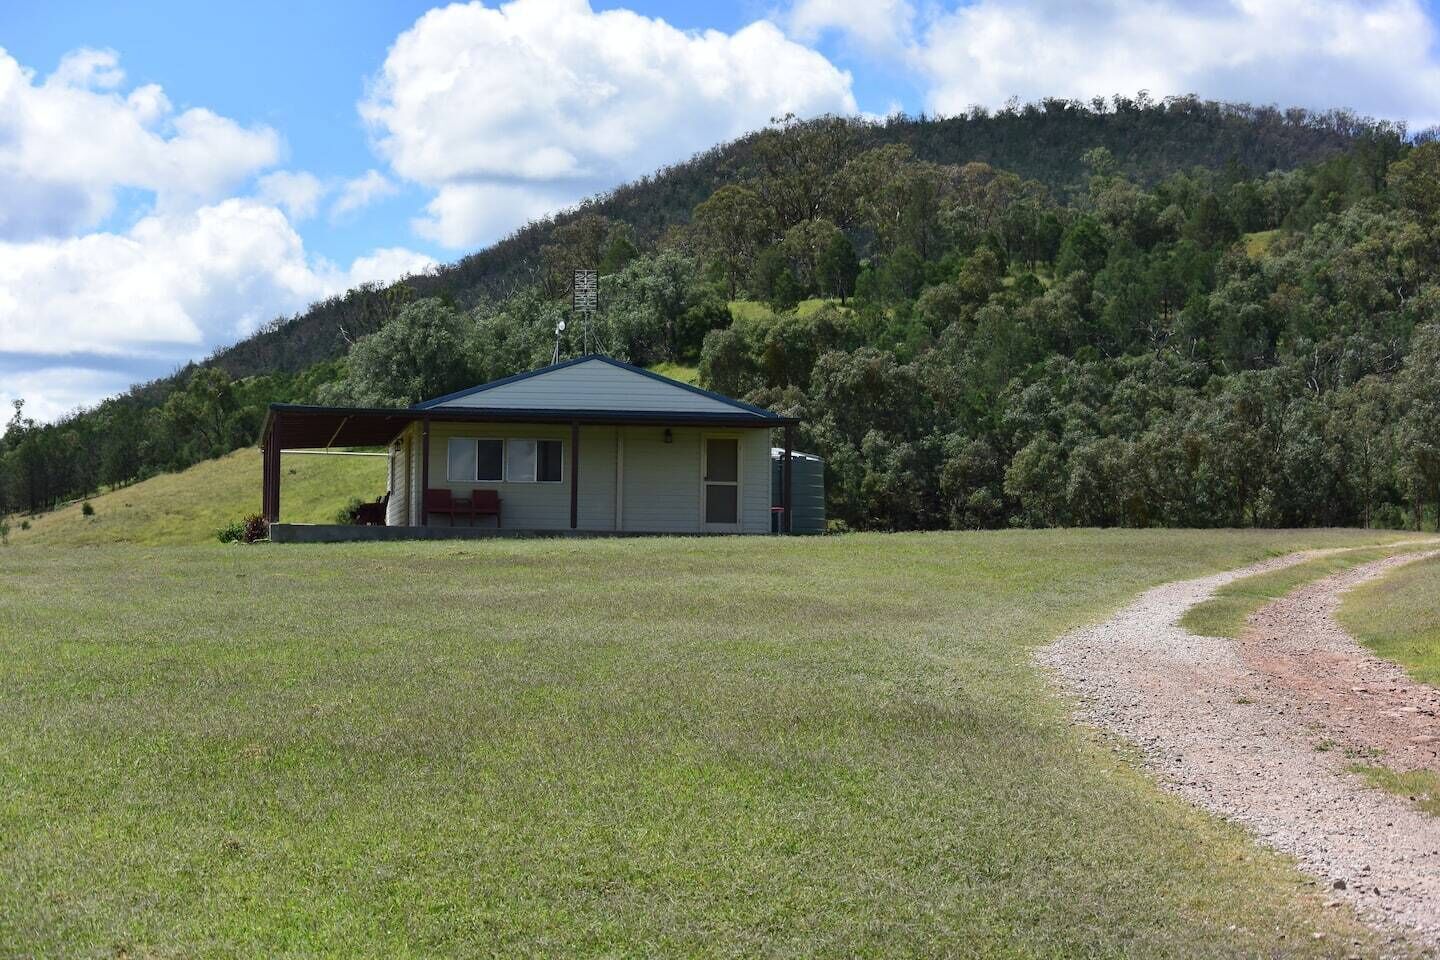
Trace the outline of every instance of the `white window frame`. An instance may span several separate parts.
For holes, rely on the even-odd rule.
[[[510,483],[555,485],[564,483],[566,478],[565,453],[565,443],[563,439],[552,437],[521,437],[506,438],[505,447],[505,482]],[[560,449],[560,477],[554,480],[540,480],[538,476],[540,460],[539,453],[539,444],[549,442],[558,444]],[[529,476],[514,476],[511,472],[512,460],[509,454],[509,445],[513,442],[534,444],[533,466]]]
[[[447,440],[446,455],[447,460],[446,478],[448,483],[504,483],[508,468],[508,438],[496,437],[452,437]],[[499,478],[478,478],[478,443],[482,441],[499,442],[501,446],[501,469]],[[470,477],[458,477],[450,475],[449,445],[458,442],[467,442],[472,445],[474,470]]]

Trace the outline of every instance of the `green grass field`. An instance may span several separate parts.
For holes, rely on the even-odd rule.
[[[1290,567],[1233,581],[1219,588],[1212,598],[1191,608],[1179,623],[1193,635],[1238,638],[1245,627],[1248,617],[1265,605],[1281,598],[1300,586],[1369,561],[1377,560],[1405,549],[1381,547],[1349,550],[1343,553],[1319,557]],[[1405,539],[1403,534],[1372,532],[1374,541]]]
[[[1329,910],[1287,862],[1160,790],[1111,744],[1077,726],[1030,660],[1035,647],[1162,582],[1228,568],[1291,549],[1376,542],[1370,533],[1077,531],[847,536],[815,539],[739,538],[401,544],[0,549],[0,956],[938,956],[1339,956],[1376,949],[1345,911]]]
[[[1337,617],[1350,633],[1381,656],[1401,663],[1417,680],[1440,686],[1440,557],[1404,565],[1376,580],[1356,588],[1345,595]]]
[[[142,545],[195,544],[213,540],[216,529],[261,509],[261,459],[259,449],[247,448],[174,474],[164,474],[90,499],[95,515],[86,517],[79,502],[35,517],[11,517],[11,545],[78,546],[123,543]],[[282,519],[291,522],[332,522],[337,511],[353,496],[374,500],[385,492],[387,463],[384,458],[286,453],[282,460]],[[30,524],[30,529],[21,529],[22,519]]]

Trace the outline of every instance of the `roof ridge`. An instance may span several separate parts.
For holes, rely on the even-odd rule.
[[[439,408],[452,401],[486,392],[498,387],[538,377],[587,362],[598,361],[707,398],[766,419],[784,419],[772,411],[731,397],[671,378],[636,365],[601,354],[584,354],[573,358],[485,383],[414,404],[410,409],[423,410]]]

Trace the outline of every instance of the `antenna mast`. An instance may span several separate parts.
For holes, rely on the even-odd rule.
[[[572,315],[581,322],[582,355],[590,353],[590,324],[599,307],[599,282],[598,269],[576,269],[573,275],[572,300]]]

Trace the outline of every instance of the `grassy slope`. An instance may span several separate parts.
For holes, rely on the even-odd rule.
[[[20,517],[11,518],[11,542],[16,545],[70,546],[127,543],[143,545],[194,544],[212,540],[217,528],[261,509],[261,461],[259,449],[243,449],[221,458],[203,462],[179,473],[161,475],[93,498],[94,517],[84,517],[79,503],[28,519],[31,529],[20,530]],[[386,462],[382,458],[288,454],[283,457],[281,519],[296,522],[329,522],[352,495],[372,500],[385,492]]]
[[[1239,638],[1250,615],[1266,604],[1283,597],[1298,587],[1345,569],[1393,554],[1397,549],[1380,548],[1354,551],[1316,558],[1290,567],[1233,581],[1219,588],[1212,598],[1191,608],[1181,620],[1181,626],[1193,634],[1205,636]],[[1374,532],[1374,540],[1403,539],[1403,535]]]
[[[1440,557],[1406,565],[1346,594],[1337,617],[1351,634],[1369,646],[1379,655],[1398,662],[1420,681],[1440,686]]]
[[[696,384],[698,380],[698,367],[670,362],[663,362],[650,366],[650,370],[663,376],[689,384]]]
[[[775,317],[774,311],[765,303],[749,300],[735,300],[728,303],[732,321],[739,323],[753,322]],[[798,317],[806,317],[814,313],[827,304],[840,305],[837,299],[813,298],[800,301],[793,310]]]
[[[0,954],[257,955],[451,954],[1161,956],[1344,955],[1363,934],[1342,911],[1327,910],[1281,859],[1170,796],[1070,720],[1029,659],[1035,646],[1160,582],[1235,566],[1279,551],[1373,539],[1339,532],[1069,531],[836,537],[800,540],[738,538],[65,550],[0,551]]]
[[[1240,239],[1247,256],[1253,259],[1263,259],[1267,254],[1280,234],[1279,229],[1244,234]]]

